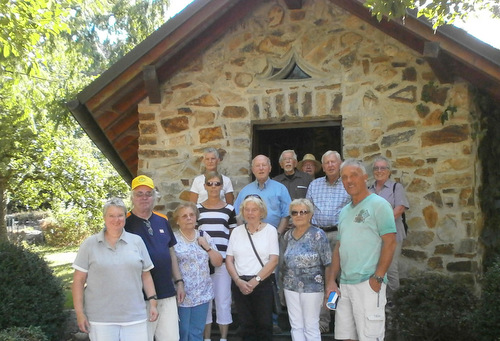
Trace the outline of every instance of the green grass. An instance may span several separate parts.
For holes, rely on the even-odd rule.
[[[35,247],[29,247],[32,251],[38,254],[46,260],[49,266],[53,271],[55,276],[59,278],[62,282],[66,298],[65,305],[65,309],[73,309],[73,304],[71,290],[72,279],[74,270],[71,266],[76,256],[79,247],[71,247],[59,248],[44,246],[37,246]]]

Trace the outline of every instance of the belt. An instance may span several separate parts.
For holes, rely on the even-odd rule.
[[[326,232],[331,232],[338,231],[338,229],[337,225],[332,225],[334,226],[319,227]]]
[[[245,281],[250,281],[251,279],[256,277],[256,275],[241,275],[243,276],[239,276],[239,278]]]

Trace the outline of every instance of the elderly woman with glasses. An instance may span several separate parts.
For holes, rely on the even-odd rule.
[[[263,200],[257,195],[246,196],[240,206],[241,217],[245,223],[235,228],[230,236],[226,259],[226,267],[233,281],[232,286],[232,292],[242,328],[241,332],[242,340],[272,340],[273,324],[272,318],[273,306],[273,291],[271,278],[278,263],[279,252],[278,235],[275,227],[262,221],[267,216],[267,209]]]
[[[223,258],[223,262],[220,267],[216,267],[211,275],[215,297],[216,317],[220,332],[220,341],[227,341],[229,326],[232,322],[231,307],[232,300],[231,295],[231,279],[225,265],[226,252],[231,230],[236,227],[236,217],[234,207],[221,199],[220,195],[224,182],[223,176],[215,171],[212,171],[205,174],[205,188],[208,195],[208,199],[196,205],[199,211],[198,226],[199,233],[207,233],[214,241]],[[204,335],[205,340],[210,339],[211,333],[211,326],[213,321],[212,310],[212,300],[209,305]]]
[[[314,207],[309,199],[296,199],[291,202],[289,210],[294,226],[284,234],[283,253],[280,259],[280,269],[283,280],[284,293],[287,305],[292,337],[294,341],[310,340],[321,340],[321,336],[319,324],[320,311],[324,301],[325,267],[330,266],[332,253],[328,239],[323,229],[310,225]]]
[[[78,326],[81,331],[89,334],[91,341],[110,341],[131,340],[148,341],[147,321],[155,321],[158,317],[155,287],[150,272],[153,266],[145,245],[140,237],[124,231],[125,221],[127,210],[122,200],[114,197],[106,202],[103,209],[104,221],[104,228],[98,233],[86,239],[80,247],[73,265],[74,273],[72,288],[73,300]],[[152,302],[147,307],[143,297],[143,289],[147,299]]]
[[[214,297],[213,287],[208,262],[217,267],[222,265],[222,256],[218,251],[212,238],[207,233],[201,236],[200,232],[196,229],[196,225],[199,214],[198,210],[195,204],[191,202],[178,205],[173,214],[173,219],[177,224],[179,228],[175,233],[178,242],[174,247],[179,263],[180,270],[183,278],[186,295],[183,302],[179,303],[179,319],[180,341],[188,341],[203,340],[203,333],[209,305],[209,303]]]
[[[391,298],[394,292],[399,288],[400,284],[399,280],[398,261],[401,254],[402,246],[402,242],[406,237],[406,232],[403,225],[402,216],[405,210],[409,208],[409,203],[403,185],[390,179],[391,173],[391,165],[390,160],[382,156],[375,159],[372,168],[375,181],[369,188],[370,191],[386,199],[392,205],[397,232],[396,237],[397,245],[392,260],[391,264],[387,272],[388,281],[387,286],[388,307],[392,306]]]
[[[144,242],[155,267],[151,270],[152,277],[156,287],[159,317],[156,321],[148,322],[148,340],[153,341],[154,337],[158,341],[170,341],[179,339],[178,309],[177,304],[183,301],[185,295],[183,283],[174,247],[177,242],[166,215],[153,211],[157,193],[152,179],[144,175],[140,175],[133,179],[131,197],[132,208],[127,217],[125,227],[126,231],[140,236]]]

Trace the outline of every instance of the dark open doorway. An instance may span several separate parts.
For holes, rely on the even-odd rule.
[[[281,173],[282,169],[279,165],[279,156],[283,150],[292,149],[296,152],[299,162],[306,153],[312,153],[320,162],[322,154],[328,150],[335,150],[342,154],[342,145],[341,126],[340,121],[320,121],[318,122],[297,123],[283,124],[255,124],[253,127],[253,136],[252,157],[261,154],[268,156],[271,160],[272,165],[271,178]],[[318,176],[324,175],[322,171]]]

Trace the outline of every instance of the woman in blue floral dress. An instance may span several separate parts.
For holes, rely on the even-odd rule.
[[[283,278],[284,293],[286,301],[291,329],[292,341],[321,341],[319,322],[320,310],[324,301],[325,268],[331,264],[331,249],[325,232],[319,228],[311,225],[311,218],[313,214],[313,204],[307,199],[296,199],[291,202],[289,211],[294,225],[284,236],[284,252],[281,261],[281,274]]]
[[[214,297],[214,293],[208,263],[209,259],[213,266],[221,266],[222,262],[222,256],[218,251],[214,242],[207,233],[201,236],[195,228],[199,214],[197,207],[194,203],[189,202],[178,206],[174,212],[173,219],[179,225],[179,230],[174,233],[177,243],[174,247],[175,252],[178,260],[186,295],[184,299],[179,305],[179,323],[180,341],[202,341],[205,324],[209,303]]]

